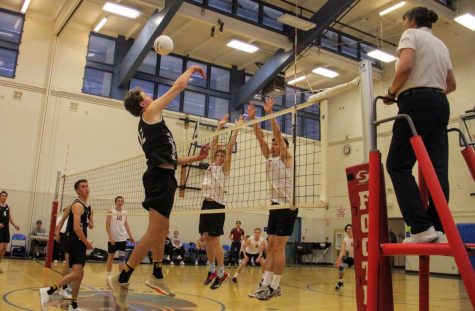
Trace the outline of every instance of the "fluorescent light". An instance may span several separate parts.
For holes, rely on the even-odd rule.
[[[21,11],[22,14],[25,14],[28,8],[31,1],[32,0],[25,0],[22,6]]]
[[[287,84],[291,85],[301,81],[305,79],[305,75],[304,75],[302,76],[301,76],[292,80],[288,81]]]
[[[137,18],[141,13],[138,11],[132,8],[121,5],[114,3],[108,2],[104,4],[103,9],[105,11],[115,14],[133,19]]]
[[[312,70],[313,73],[330,78],[334,78],[340,75],[339,74],[339,73],[329,69],[321,67],[318,67]]]
[[[296,28],[302,30],[307,31],[316,27],[316,24],[312,22],[303,19],[290,14],[285,13],[277,18],[277,21],[283,24],[285,24]]]
[[[387,14],[398,9],[399,8],[405,5],[407,3],[404,1],[402,1],[398,3],[380,12],[379,13],[380,16],[386,15]]]
[[[368,55],[368,56],[384,62],[387,63],[392,62],[396,60],[396,59],[397,58],[392,55],[377,49],[376,49],[370,52],[366,54]]]
[[[468,28],[473,31],[475,31],[475,16],[469,13],[465,13],[467,14],[464,14],[455,18],[455,21]]]
[[[101,28],[105,25],[108,20],[108,19],[109,18],[105,17],[104,18],[103,17],[99,23],[98,23],[94,29],[94,32],[99,32]]]
[[[248,53],[253,53],[257,51],[258,49],[259,48],[255,46],[238,40],[232,40],[226,45],[228,46]]]

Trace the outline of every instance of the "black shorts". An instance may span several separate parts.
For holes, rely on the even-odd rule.
[[[350,257],[346,257],[343,261],[342,263],[347,265],[349,269],[350,268],[354,265],[354,258]]]
[[[7,225],[7,226],[0,229],[0,243],[9,243],[10,241],[10,234],[8,224]]]
[[[60,233],[60,251],[67,253],[68,251],[67,235],[64,233]]]
[[[69,255],[69,266],[71,269],[73,265],[78,264],[85,266],[86,258],[86,246],[80,241],[75,241],[71,243],[69,241],[67,244],[67,251],[66,251]]]
[[[259,256],[259,253],[255,254],[251,254],[247,252],[245,253],[246,257],[248,257],[249,260],[252,260],[253,257],[254,261],[255,262]]]
[[[298,209],[292,210],[290,208],[285,209],[270,210],[269,214],[267,230],[267,234],[270,235],[284,236],[288,236],[292,235],[293,230],[294,226],[298,213]],[[278,203],[272,202],[272,205],[278,205]]]
[[[223,235],[224,231],[225,213],[221,212],[222,213],[200,214],[199,227],[199,233],[201,234],[206,233],[210,236],[214,237]],[[219,203],[214,201],[208,201],[204,200],[202,206],[201,210],[205,210],[224,209],[225,205]]]
[[[171,212],[173,206],[175,193],[177,186],[177,182],[175,178],[175,171],[158,167],[155,167],[147,169],[143,176],[143,182],[145,193],[145,199],[142,204],[147,211],[151,208],[168,218]]]
[[[117,251],[125,251],[126,247],[126,241],[115,242],[113,246],[109,240],[108,245],[108,253],[114,254]]]

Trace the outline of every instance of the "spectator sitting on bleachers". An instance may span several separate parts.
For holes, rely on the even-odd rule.
[[[47,242],[45,241],[35,239],[31,239],[31,248],[30,253],[32,257],[38,258],[40,255],[40,248],[46,246]],[[46,232],[44,228],[42,228],[42,221],[37,219],[36,223],[36,227],[31,231],[31,236],[45,236]]]
[[[196,241],[194,250],[195,254],[195,265],[199,265],[201,261],[202,262],[205,262],[206,258],[207,260],[206,251],[206,245],[203,236],[202,236]]]
[[[184,265],[185,263],[183,259],[185,253],[185,249],[183,245],[179,236],[179,232],[178,231],[174,231],[174,235],[172,239],[172,243],[173,249],[172,253],[170,255],[170,264],[172,265],[174,264],[173,259],[173,255],[177,253],[177,259],[180,263],[180,265]]]

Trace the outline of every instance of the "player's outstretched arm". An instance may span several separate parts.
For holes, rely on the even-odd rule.
[[[253,124],[252,126],[257,139],[262,153],[265,158],[268,159],[270,155],[270,151],[268,146],[264,138],[264,135],[262,129],[260,128],[258,124]],[[247,112],[248,116],[251,120],[255,120],[256,113],[254,105],[250,104],[247,107]]]

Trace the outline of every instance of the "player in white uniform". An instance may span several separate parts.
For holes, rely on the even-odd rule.
[[[129,238],[131,242],[135,242],[132,236],[127,220],[126,210],[123,210],[124,200],[123,196],[117,196],[115,199],[115,207],[111,211],[111,215],[108,215],[106,219],[106,229],[109,237],[108,246],[108,255],[106,267],[107,275],[106,283],[108,284],[108,277],[112,275],[112,267],[115,254],[118,250],[119,256],[119,271],[123,271],[125,264],[125,253],[127,238]]]
[[[266,174],[269,184],[270,201],[272,205],[291,205],[293,196],[293,159],[288,148],[288,142],[282,135],[278,124],[274,118],[270,119],[273,135],[272,144],[270,149],[264,138],[264,134],[258,124],[253,124],[253,129],[260,146],[261,151],[266,160]],[[267,300],[273,297],[282,295],[282,291],[279,285],[285,266],[285,247],[289,237],[292,233],[296,218],[298,213],[298,209],[288,208],[283,209],[277,209],[269,211],[268,228],[268,248],[265,271],[263,280],[255,295],[260,300]],[[266,114],[271,114],[273,106],[275,102],[273,98],[267,98],[263,107]],[[255,118],[256,114],[254,106],[250,104],[247,109],[248,116],[251,120]]]
[[[352,267],[354,263],[354,252],[353,241],[352,226],[351,224],[347,224],[344,229],[347,235],[344,238],[338,258],[335,265],[338,269],[339,273],[339,278],[338,282],[335,287],[336,291],[337,290],[344,286],[343,279],[344,273],[344,269]]]
[[[202,206],[202,210],[216,210],[225,208],[224,201],[224,191],[226,182],[229,177],[230,172],[232,151],[237,139],[238,130],[234,130],[228,143],[225,150],[218,148],[218,134],[213,139],[210,147],[211,153],[214,157],[213,162],[207,169],[204,180],[202,184],[202,191],[204,199]],[[229,273],[224,271],[224,252],[220,240],[220,236],[224,234],[223,226],[224,227],[225,216],[224,212],[205,214],[200,214],[199,232],[205,239],[207,256],[209,263],[209,270],[208,275],[204,282],[204,286],[213,282],[209,288],[216,289],[229,277]],[[228,121],[229,116],[226,115],[218,121],[218,125],[216,132],[220,131]],[[235,124],[239,125],[243,123],[242,114]],[[218,265],[217,270],[215,261]]]
[[[265,264],[265,260],[263,256],[266,244],[265,239],[261,235],[261,228],[254,228],[254,235],[245,241],[245,245],[244,258],[239,266],[236,271],[232,279],[233,282],[237,283],[237,279],[239,274],[246,266],[250,259],[252,263],[260,263],[262,272],[264,272]]]

